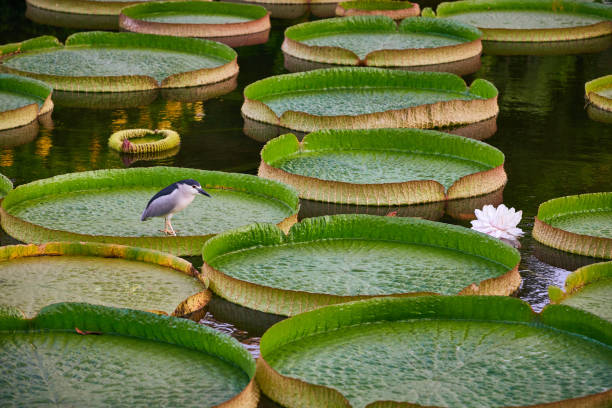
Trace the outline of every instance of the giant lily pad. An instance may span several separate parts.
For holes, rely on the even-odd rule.
[[[550,200],[540,205],[536,218],[532,235],[538,241],[551,247],[570,252],[599,258],[612,259],[612,192],[606,192],[562,197]]]
[[[348,129],[409,127],[430,128],[473,123],[494,117],[498,114],[497,90],[490,82],[477,78],[468,89],[461,77],[446,73],[400,71],[397,70],[348,67],[344,68],[324,69],[269,77],[251,84],[244,89],[245,102],[242,107],[243,116],[250,119],[299,131],[313,131],[326,128]]]
[[[587,100],[596,107],[600,109],[612,112],[612,74],[589,81],[585,85],[585,92]]]
[[[77,406],[100,407],[128,405],[135,406],[158,406],[161,402],[170,406],[193,407],[235,407],[256,408],[260,394],[254,380],[255,363],[247,351],[234,339],[191,321],[137,311],[78,303],[60,303],[45,308],[33,319],[25,320],[6,310],[0,311],[0,361],[4,362],[0,376],[0,400],[4,405],[35,406]],[[94,332],[102,335],[82,335],[77,332],[86,333]]]
[[[8,129],[23,126],[37,120],[38,116],[51,112],[53,108],[53,103],[51,99],[52,88],[45,83],[35,80],[7,74],[0,74],[0,130]]]
[[[477,26],[484,34],[483,39],[495,41],[533,42],[550,41],[566,41],[597,37],[612,34],[612,9],[606,5],[572,0],[462,0],[464,1],[447,2],[440,4],[437,9],[438,17],[448,18]]]
[[[385,206],[440,201],[486,194],[498,190],[505,185],[507,178],[503,168],[504,156],[498,149],[479,141],[435,131],[412,129],[373,129],[369,130],[328,130],[311,133],[300,143],[294,135],[287,134],[274,139],[266,144],[261,153],[262,160],[258,176],[281,181],[297,189],[301,198],[318,201],[363,205]]]
[[[293,226],[287,235],[272,224],[257,224],[224,233],[208,241],[203,248],[203,273],[210,281],[210,288],[221,297],[256,310],[289,316],[325,305],[376,296],[410,296],[428,294],[485,294],[508,295],[518,288],[521,280],[517,270],[520,256],[517,251],[495,239],[462,227],[411,218],[382,217],[365,215],[339,215],[307,219]]]
[[[426,66],[454,62],[479,56],[482,50],[481,39],[482,33],[474,27],[452,21],[425,17],[406,19],[397,26],[390,17],[380,16],[353,16],[355,17],[337,18],[303,23],[288,28],[285,32],[285,39],[281,49],[287,54],[296,58],[323,63],[343,65],[360,65],[384,67],[403,67]]]
[[[199,274],[190,263],[180,258],[156,251],[118,245],[83,243],[48,243],[40,246],[32,245],[5,246],[0,248],[0,295],[1,303],[16,307],[32,318],[44,305],[67,301],[85,301],[89,303],[143,310],[152,310],[180,316],[196,315],[206,304],[211,295],[197,278]]]
[[[65,46],[55,40],[54,44],[49,41],[32,44],[28,49],[18,48],[0,61],[2,69],[8,72],[43,80],[59,90],[91,92],[119,92],[165,88],[177,88],[209,84],[222,81],[236,75],[238,71],[235,52],[225,45],[206,40],[133,33],[85,32],[69,35]]]
[[[331,306],[299,315],[276,324],[265,333],[261,341],[261,355],[257,363],[257,380],[264,393],[284,406],[380,408],[403,407],[470,407],[474,408],[555,406],[562,407],[605,407],[612,401],[612,324],[586,312],[559,305],[548,306],[541,314],[535,314],[527,303],[517,299],[500,297],[426,297],[413,298],[384,298]]]
[[[27,6],[33,6],[41,9],[48,10],[70,14],[76,14],[87,15],[80,17],[87,19],[91,16],[118,16],[122,8],[136,4],[149,2],[155,0],[26,0]],[[181,1],[179,0],[163,0],[166,1]]]
[[[421,10],[419,4],[403,0],[355,0],[353,1],[345,1],[338,4],[335,11],[337,16],[373,15],[381,15],[389,17],[395,20],[400,20],[409,17],[419,16]]]
[[[276,223],[285,230],[297,220],[298,198],[294,190],[280,183],[249,175],[167,167],[146,168],[100,170],[62,175],[21,185],[6,196],[0,210],[2,226],[9,234],[24,242],[41,243],[52,241],[80,241],[116,243],[160,250],[181,255],[198,254],[204,241],[219,232],[259,221]],[[140,216],[150,198],[158,191],[176,181],[189,178],[196,179],[211,194],[211,198],[197,197],[188,208],[174,217],[172,221],[179,237],[164,236],[159,230],[164,222],[159,218],[144,222],[140,222]]]
[[[160,34],[187,37],[199,37],[219,41],[233,47],[258,44],[267,42],[270,29],[270,13],[264,8],[260,6],[222,2],[203,2],[198,0],[169,3],[163,2],[156,2],[136,5],[122,9],[119,19],[121,28],[129,31],[152,34]]]
[[[559,303],[570,306],[590,312],[608,321],[612,322],[612,262],[606,262],[588,265],[578,269],[567,277],[564,285],[565,293],[558,288],[554,286],[549,287],[549,295],[552,303]]]

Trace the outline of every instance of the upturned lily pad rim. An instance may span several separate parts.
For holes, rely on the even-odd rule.
[[[179,88],[211,84],[231,78],[238,73],[237,56],[236,52],[226,45],[205,39],[185,38],[161,35],[122,32],[117,33],[98,31],[91,31],[71,34],[62,45],[56,38],[48,36],[39,37],[28,43],[8,44],[0,49],[0,55],[6,55],[0,63],[25,53],[43,53],[64,48],[80,49],[95,48],[143,48],[188,53],[198,55],[211,55],[223,61],[223,64],[218,66],[171,74],[160,82],[149,75],[87,76],[67,76],[37,73],[15,69],[2,64],[2,69],[7,72],[41,80],[50,84],[57,90],[92,92],[119,92],[158,89],[159,88]]]
[[[35,98],[41,101],[41,104],[33,103],[12,109],[0,111],[0,130],[10,129],[26,125],[36,120],[40,116],[49,113],[53,110],[52,94],[53,88],[44,82],[33,79],[10,74],[0,73],[0,91],[3,91]],[[0,48],[0,60],[4,50]]]
[[[594,105],[598,108],[603,110],[612,112],[612,98],[607,97],[599,94],[598,92],[602,90],[608,89],[612,89],[612,74],[601,77],[595,79],[586,83],[585,86],[585,92],[588,102]]]
[[[554,286],[549,286],[548,291],[550,300],[552,304],[560,304],[573,295],[580,292],[584,287],[601,280],[612,280],[612,261],[592,264],[579,268],[566,277],[563,290],[561,288]]]
[[[31,331],[51,332],[55,331],[74,332],[76,327],[81,330],[137,338],[174,345],[216,357],[242,370],[250,380],[247,386],[238,394],[231,399],[217,406],[221,408],[256,407],[259,399],[259,390],[255,382],[255,362],[247,350],[231,337],[195,322],[170,316],[163,316],[141,311],[80,303],[63,302],[44,307],[33,319],[24,319],[17,314],[15,309],[0,309],[0,332]]]
[[[306,401],[314,401],[327,406],[351,407],[350,403],[340,392],[333,388],[309,383],[299,379],[282,375],[265,360],[281,347],[298,339],[355,325],[372,323],[427,319],[490,322],[510,324],[525,324],[537,327],[552,328],[571,335],[583,336],[588,341],[596,341],[612,347],[612,324],[590,313],[562,305],[547,305],[540,314],[534,312],[526,302],[512,297],[486,296],[425,296],[409,298],[377,298],[324,307],[297,315],[273,325],[261,338],[260,349],[261,355],[257,362],[256,378],[263,392],[273,400],[285,406],[296,406]],[[547,406],[563,408],[570,408],[578,406],[603,407],[612,400],[612,388],[599,394],[529,406],[533,408]],[[408,402],[388,401],[377,401],[368,405],[367,408],[394,407],[418,407]]]
[[[568,252],[597,258],[612,259],[612,238],[599,237],[575,233],[554,227],[548,223],[555,217],[591,211],[606,210],[612,210],[612,192],[603,192],[568,196],[552,199],[539,205],[532,234],[537,241],[548,246]]]
[[[264,7],[256,5],[214,1],[198,1],[149,2],[123,8],[119,17],[120,27],[135,32],[172,35],[187,37],[220,37],[244,35],[259,33],[270,29],[270,13]],[[218,14],[248,18],[250,21],[229,23],[171,23],[142,20],[152,13],[173,12],[187,12],[195,14],[212,15]]]
[[[180,137],[178,133],[169,129],[126,129],[114,133],[110,136],[108,144],[110,148],[123,153],[137,154],[141,154],[162,152],[173,149],[180,145]],[[124,141],[144,137],[151,135],[160,135],[164,138],[153,142],[134,144],[130,143],[126,149],[123,146]]]
[[[48,10],[72,14],[85,14],[116,16],[120,13],[121,9],[127,6],[140,3],[149,0],[111,1],[89,0],[25,0],[28,5]],[[164,0],[167,1],[183,1],[181,0]],[[204,1],[211,1],[209,0],[201,0]]]
[[[161,188],[179,180],[189,178],[198,179],[204,188],[220,188],[269,197],[284,203],[293,213],[278,223],[279,227],[286,230],[297,221],[297,213],[299,209],[299,199],[294,189],[281,183],[256,177],[252,175],[183,168],[158,166],[124,169],[110,169],[64,174],[18,186],[5,197],[0,206],[0,221],[5,231],[10,235],[24,242],[33,243],[41,243],[53,241],[78,241],[120,244],[159,250],[176,255],[194,255],[200,253],[203,243],[215,234],[192,236],[176,236],[122,237],[84,234],[61,230],[55,230],[31,223],[11,214],[11,207],[20,202],[60,193],[87,190],[97,190],[101,188],[116,188],[118,184],[122,186],[155,187]]]
[[[492,83],[480,78],[473,81],[469,88],[459,76],[447,73],[431,72],[418,72],[376,68],[345,67],[341,68],[321,69],[297,73],[278,75],[259,80],[245,87],[244,94],[245,100],[240,111],[246,118],[287,128],[292,130],[309,132],[326,128],[345,129],[406,127],[429,128],[459,125],[478,122],[495,117],[499,110],[497,103],[498,91]],[[461,100],[454,100],[421,105],[397,110],[379,111],[356,115],[337,115],[321,116],[290,110],[284,112],[279,116],[260,99],[273,95],[302,90],[315,91],[324,91],[331,88],[360,88],[365,87],[387,87],[408,88],[471,93],[475,99],[465,101]],[[461,115],[453,113],[454,109],[462,111]]]
[[[199,320],[199,312],[207,305],[213,295],[207,289],[209,281],[204,277],[200,276],[200,272],[189,262],[181,258],[163,252],[140,248],[121,245],[84,242],[49,242],[41,245],[30,244],[26,245],[12,245],[0,247],[0,262],[9,261],[22,258],[50,256],[78,256],[108,258],[115,258],[157,265],[175,270],[180,273],[197,278],[203,285],[202,291],[193,294],[179,303],[173,312],[171,316],[184,317],[192,317]]]
[[[0,174],[0,199],[6,195],[9,191],[13,189],[13,184],[11,180],[7,177],[1,173]]]
[[[262,160],[258,171],[259,176],[280,181],[290,185],[297,189],[301,198],[318,201],[351,204],[382,205],[386,206],[441,201],[478,196],[498,190],[506,184],[507,177],[503,168],[505,155],[497,149],[483,142],[432,130],[410,129],[370,129],[368,130],[326,130],[314,132],[305,136],[300,143],[294,134],[282,135],[266,143],[260,153]],[[356,183],[323,179],[291,173],[274,165],[280,160],[304,153],[351,151],[389,151],[411,153],[422,153],[453,157],[485,164],[489,169],[462,176],[447,189],[436,180],[406,180],[397,182],[375,183]]]
[[[463,0],[451,2],[445,2],[438,5],[436,12],[438,17],[451,17],[455,14],[477,11],[513,10],[518,11],[530,10],[535,11],[546,11],[563,13],[584,14],[601,17],[603,21],[594,24],[565,28],[515,29],[478,27],[484,34],[483,40],[494,41],[521,41],[534,42],[557,41],[568,41],[602,36],[612,34],[612,20],[612,11],[607,5],[571,0]],[[428,11],[423,15],[430,15],[434,12]]]
[[[381,15],[357,15],[302,23],[290,27],[285,30],[285,39],[281,49],[287,54],[300,59],[331,64],[388,67],[433,65],[468,59],[480,55],[482,48],[481,40],[482,34],[478,29],[469,25],[454,21],[427,17],[409,18],[405,19],[397,26],[391,17]],[[369,52],[365,57],[361,58],[352,50],[339,46],[308,45],[302,41],[332,34],[350,34],[353,33],[366,33],[385,34],[408,33],[438,34],[462,40],[460,44],[422,48],[389,49],[385,48]]]
[[[520,258],[518,251],[496,239],[459,226],[412,218],[383,217],[360,214],[344,214],[309,218],[293,225],[286,236],[278,227],[271,224],[258,223],[219,234],[205,243],[202,249],[202,275],[209,278],[211,291],[230,301],[262,312],[291,316],[326,305],[376,297],[438,295],[434,292],[413,292],[383,295],[366,295],[344,296],[280,289],[237,279],[211,266],[216,257],[232,252],[270,246],[338,239],[353,239],[401,242],[423,245],[454,250],[477,257],[485,258],[502,265],[507,269],[505,273],[458,289],[460,295],[481,294],[510,295],[521,284],[518,269]]]

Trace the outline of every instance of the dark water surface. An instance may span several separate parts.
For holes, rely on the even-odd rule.
[[[530,235],[538,205],[551,198],[572,194],[612,191],[612,125],[590,120],[584,108],[584,82],[612,72],[612,48],[598,53],[567,56],[483,56],[481,69],[465,79],[470,83],[476,78],[484,78],[493,82],[499,90],[500,114],[497,121],[498,132],[486,141],[505,152],[509,181],[503,193],[503,201],[507,206],[523,210],[523,220],[519,226],[527,233],[522,242],[520,267],[523,283],[518,295],[539,311],[548,301],[547,290],[548,285],[562,285],[568,273],[578,267],[598,260],[556,251],[535,242]],[[0,148],[0,172],[12,179],[16,185],[64,173],[97,169],[163,165],[255,173],[258,165],[261,144],[243,134],[243,121],[240,114],[243,88],[256,80],[285,72],[281,47],[284,28],[291,23],[273,19],[273,29],[266,45],[238,48],[240,70],[236,90],[208,101],[201,98],[182,95],[141,95],[122,108],[86,108],[70,107],[81,102],[66,98],[57,100],[52,118],[28,134],[14,136]],[[181,135],[182,144],[178,153],[173,157],[127,163],[107,147],[108,136],[116,130],[137,127],[174,129]],[[3,43],[24,40],[38,35],[53,34],[64,40],[73,30],[35,24],[24,18],[25,8],[22,2],[14,3],[0,0],[0,37]],[[246,310],[234,309],[218,300],[207,317],[207,323],[234,334],[246,343],[258,343],[251,337],[261,335],[257,328],[248,326],[254,319]],[[443,222],[469,224],[444,215]],[[276,320],[263,315],[265,326]],[[232,324],[233,319],[243,330],[238,332]],[[201,259],[190,258],[196,264],[201,266]],[[3,244],[11,241],[3,236]]]

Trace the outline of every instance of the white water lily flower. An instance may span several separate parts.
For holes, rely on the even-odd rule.
[[[516,212],[514,208],[508,209],[503,203],[496,208],[492,205],[485,205],[482,210],[476,209],[475,212],[477,219],[471,222],[472,226],[471,228],[507,242],[518,243],[517,239],[525,234],[520,228],[516,227],[522,217],[522,211]]]

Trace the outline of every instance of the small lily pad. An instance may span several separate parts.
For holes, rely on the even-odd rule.
[[[540,205],[536,218],[532,235],[538,241],[551,247],[577,254],[607,259],[612,259],[612,192],[606,192],[562,197],[550,200]]]
[[[612,262],[606,262],[588,265],[578,269],[567,277],[564,285],[565,293],[556,287],[549,287],[549,294],[552,303],[563,304],[590,312],[608,321],[612,322]]]
[[[597,108],[612,112],[612,75],[607,75],[590,81],[585,84],[585,92],[587,100]]]

